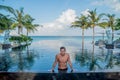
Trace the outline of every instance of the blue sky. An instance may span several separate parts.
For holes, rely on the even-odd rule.
[[[19,9],[20,7],[24,7],[24,12],[30,14],[34,19],[35,17],[35,23],[41,24],[45,27],[41,28],[39,27],[37,32],[33,33],[30,33],[30,35],[62,35],[60,36],[67,35],[81,35],[81,29],[74,29],[69,28],[70,23],[74,21],[76,16],[80,16],[81,13],[86,14],[87,12],[85,11],[90,10],[94,10],[96,7],[98,15],[100,13],[109,13],[114,14],[117,16],[115,17],[120,17],[120,0],[3,0],[5,1],[0,0],[0,4],[7,5],[12,7],[16,9]],[[85,35],[92,35],[91,31],[93,30],[89,29],[85,31]],[[102,29],[96,27],[96,30],[104,31]],[[10,34],[15,34],[15,30],[14,33],[12,33]]]

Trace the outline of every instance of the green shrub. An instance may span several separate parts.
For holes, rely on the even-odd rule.
[[[15,42],[19,43],[26,42],[27,43],[32,42],[33,39],[30,37],[25,35],[22,35],[18,36],[12,36],[9,38],[10,42]]]

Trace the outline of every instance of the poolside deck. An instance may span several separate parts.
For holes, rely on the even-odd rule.
[[[74,73],[37,73],[23,72],[0,72],[0,80],[120,80],[120,72],[88,72]]]

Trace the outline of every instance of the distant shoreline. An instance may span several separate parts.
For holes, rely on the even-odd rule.
[[[55,36],[53,35],[54,36],[49,36],[45,35],[45,36],[44,35],[42,36],[40,35],[39,37],[82,37],[82,36]],[[93,37],[91,36],[83,36],[85,37]],[[32,37],[37,37],[39,36],[29,36]],[[97,37],[103,37],[101,36],[94,36]],[[0,36],[0,37],[4,37],[5,36]],[[106,36],[105,35],[105,37],[106,37]]]

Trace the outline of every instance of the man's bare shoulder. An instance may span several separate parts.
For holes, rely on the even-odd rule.
[[[60,53],[56,54],[56,57],[59,57],[60,55]],[[66,56],[69,56],[69,53],[65,53]]]
[[[69,53],[65,53],[68,55],[69,55]]]
[[[67,53],[65,54],[69,56],[69,53]]]
[[[56,53],[56,57],[59,57],[60,56],[59,52],[57,55]]]

